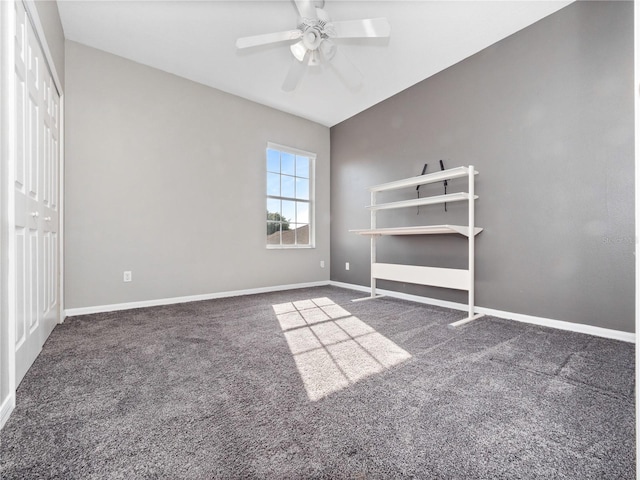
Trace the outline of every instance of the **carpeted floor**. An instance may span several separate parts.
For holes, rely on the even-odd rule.
[[[170,478],[279,478],[574,479],[633,479],[635,474],[634,345],[487,317],[453,331],[446,324],[460,318],[462,313],[388,298],[354,303],[349,300],[363,294],[332,287],[314,288],[70,318],[56,329],[17,391],[17,407],[0,435],[0,477],[4,479],[58,478],[71,479]]]

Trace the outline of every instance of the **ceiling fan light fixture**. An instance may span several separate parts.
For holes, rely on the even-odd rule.
[[[319,49],[323,57],[327,61],[331,61],[337,52],[337,48],[335,44],[328,39],[321,44]]]
[[[301,63],[304,59],[307,49],[305,46],[303,41],[300,41],[290,46],[290,49],[294,57]]]

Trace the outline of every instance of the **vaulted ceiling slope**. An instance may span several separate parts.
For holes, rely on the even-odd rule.
[[[363,83],[358,89],[349,89],[331,65],[309,68],[295,92],[286,93],[280,89],[291,62],[291,53],[285,43],[237,51],[235,41],[239,37],[294,29],[297,24],[297,12],[292,0],[232,1],[153,1],[60,0],[59,9],[66,38],[221,90],[319,123],[330,127],[419,82],[568,5],[571,1],[518,0],[514,1],[367,1],[327,0],[324,8],[334,20],[387,17],[391,25],[391,37],[387,39],[352,39],[337,41],[341,50],[363,74]]]

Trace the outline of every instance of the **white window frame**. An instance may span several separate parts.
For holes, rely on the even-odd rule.
[[[289,200],[289,197],[275,196],[269,196],[266,191],[267,168],[266,166],[267,150],[275,150],[309,158],[309,244],[305,245],[295,244],[282,244],[278,245],[266,243],[266,249],[315,249],[315,167],[317,156],[315,153],[271,142],[268,142],[265,151],[265,156],[263,157],[265,188],[265,203],[270,198],[276,198]],[[264,218],[263,231],[267,220]]]

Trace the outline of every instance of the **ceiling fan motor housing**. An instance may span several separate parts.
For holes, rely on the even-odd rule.
[[[308,61],[308,65],[313,66],[319,65],[322,59],[321,56],[326,60],[330,60],[335,53],[335,46],[329,43],[323,42],[333,36],[334,30],[327,12],[320,8],[316,8],[317,18],[302,18],[302,23],[297,27],[302,33],[302,39],[296,44],[291,46],[291,50],[298,61],[304,61],[305,54],[309,53]],[[317,54],[319,49],[321,55]]]
[[[314,26],[309,28],[303,33],[302,40],[306,48],[310,50],[316,50],[319,46],[322,40],[327,37],[323,35],[322,30],[318,26]]]

